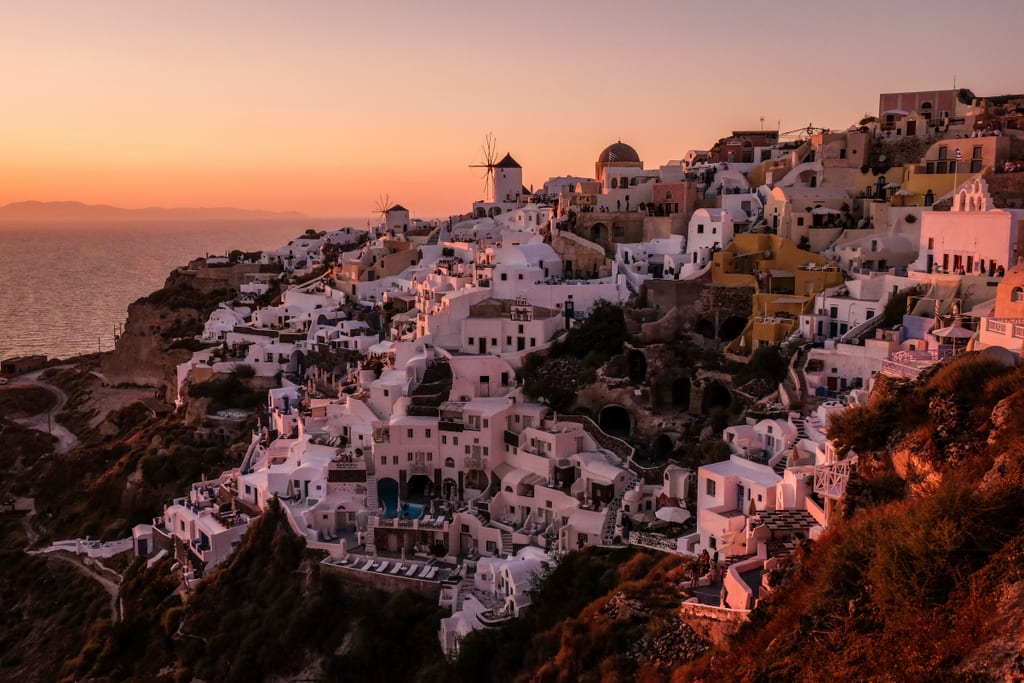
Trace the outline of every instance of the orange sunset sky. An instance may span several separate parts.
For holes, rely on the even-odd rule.
[[[1018,58],[1024,6],[1019,0],[933,1],[781,2],[634,1],[486,2],[379,0],[280,2],[136,2],[46,0],[6,3],[0,11],[4,37],[0,42],[0,202],[70,200],[124,206],[217,206],[300,211],[317,216],[367,217],[384,192],[424,219],[464,210],[483,194],[480,170],[466,167],[480,160],[483,137],[493,130],[500,155],[509,152],[523,165],[526,184],[538,186],[553,175],[591,175],[600,149],[620,138],[636,148],[649,168],[708,145],[735,128],[800,128],[808,124],[841,129],[877,110],[878,93],[959,86],[984,96],[1024,91]]]

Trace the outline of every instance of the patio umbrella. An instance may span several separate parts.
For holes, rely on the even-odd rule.
[[[654,515],[661,520],[673,523],[682,523],[689,519],[691,515],[687,509],[678,507],[666,506],[658,509]]]
[[[643,511],[635,513],[631,516],[632,521],[638,524],[649,524],[655,521],[655,516],[648,512]]]

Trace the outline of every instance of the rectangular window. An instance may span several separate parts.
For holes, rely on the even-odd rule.
[[[706,479],[706,494],[712,497],[716,495],[716,484],[715,480],[710,479]]]
[[[982,159],[982,146],[974,146],[972,150],[972,159],[978,159],[978,160]]]
[[[442,445],[447,445],[447,435],[442,435],[441,440]]]
[[[485,418],[482,422],[484,428],[488,428],[489,426],[489,420]]]
[[[453,445],[458,446],[459,444],[459,437],[455,436],[453,436]]]
[[[938,160],[948,160],[948,149],[945,145],[938,148]]]
[[[425,431],[425,436],[428,438],[432,437],[431,436],[431,429],[427,428]]]
[[[472,346],[474,344],[475,338],[473,337],[469,337],[468,340],[468,345]]]
[[[392,458],[392,464],[394,465],[398,465],[399,463],[399,456],[395,455]]]
[[[697,233],[699,234],[703,234],[704,232],[704,225],[702,224],[698,224],[697,227]]]
[[[407,462],[412,462],[413,458],[413,454],[412,452],[408,452],[407,455]]]
[[[381,456],[380,461],[381,459],[381,465],[386,465],[387,463],[387,457],[385,456]]]
[[[501,281],[507,281],[507,273],[503,273],[505,272],[501,273],[500,278]]]
[[[511,336],[507,336],[506,339],[506,345],[509,345],[509,347],[512,343],[512,338]]]
[[[797,226],[803,226],[804,224],[804,218],[802,217],[798,217],[797,220]]]
[[[413,436],[413,429],[409,428],[408,430],[407,428],[407,438],[412,438]]]

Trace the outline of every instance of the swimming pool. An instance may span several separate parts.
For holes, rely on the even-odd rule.
[[[409,519],[417,519],[423,514],[424,506],[420,504],[410,503],[402,503],[401,508],[401,517],[404,518],[407,513]],[[385,508],[386,517],[392,517],[396,516],[396,507],[397,499],[389,499],[381,501]]]

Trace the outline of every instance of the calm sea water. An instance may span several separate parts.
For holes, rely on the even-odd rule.
[[[43,226],[0,225],[0,359],[27,354],[44,354],[51,357],[63,357],[112,349],[117,328],[126,320],[128,304],[161,287],[171,271],[198,256],[225,254],[234,248],[250,251],[278,248],[302,234],[306,228],[330,229],[366,223],[302,219],[263,221],[213,221],[194,223],[149,222],[140,224],[50,224]]]

